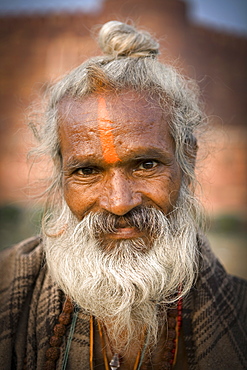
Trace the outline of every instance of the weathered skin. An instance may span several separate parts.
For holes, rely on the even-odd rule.
[[[174,143],[169,131],[167,119],[161,109],[149,100],[146,95],[131,91],[127,91],[118,95],[113,93],[95,94],[80,101],[67,98],[62,101],[59,107],[61,151],[63,163],[63,181],[64,195],[67,203],[74,215],[80,220],[89,212],[107,211],[120,216],[124,215],[135,207],[140,205],[151,206],[161,210],[166,214],[172,210],[178,197],[181,184],[181,172],[174,155]],[[116,233],[109,235],[109,238],[119,239],[132,238],[143,236],[140,231],[123,225]]]
[[[109,120],[107,107],[105,98],[101,95],[98,100],[98,116],[100,140],[102,149],[103,156],[106,163],[111,164],[117,163],[117,162],[121,161],[117,155],[114,143],[114,138],[112,130],[112,122],[113,121]]]

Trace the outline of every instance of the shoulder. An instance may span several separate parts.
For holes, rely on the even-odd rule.
[[[184,301],[184,319],[183,323],[186,333],[185,338],[187,341],[189,357],[199,363],[202,368],[215,368],[220,369],[227,368],[227,364],[232,363],[234,369],[244,369],[247,365],[246,349],[247,337],[247,283],[245,280],[232,276],[226,272],[224,268],[211,250],[208,242],[205,237],[198,237],[198,243],[200,258],[199,270],[197,280],[189,295]]]
[[[4,250],[0,254],[0,292],[8,288],[13,280],[20,277],[27,278],[35,277],[39,272],[43,259],[43,252],[42,239],[39,237],[32,237],[18,244]]]
[[[197,297],[197,300],[204,299],[207,297],[207,305],[210,301],[211,307],[214,307],[221,317],[224,312],[228,311],[228,313],[240,317],[242,316],[243,312],[246,312],[247,306],[247,281],[243,279],[228,274],[220,262],[212,251],[206,237],[199,237],[198,242],[200,253],[200,261],[198,277],[194,293]]]
[[[226,271],[220,262],[214,254],[211,249],[208,240],[203,236],[199,236],[198,242],[200,253],[200,268],[198,277],[197,286],[201,289],[206,290],[210,296],[214,297],[216,301],[217,300],[225,299],[228,304],[236,300],[236,309],[242,304],[246,304],[247,298],[247,281],[241,278],[230,275]]]
[[[39,276],[43,277],[45,270],[42,266],[43,264],[43,251],[42,242],[40,237],[35,237],[26,240],[10,248],[3,250],[0,254],[0,364],[4,364],[5,368],[12,368],[11,362],[14,358],[14,349],[17,332],[22,333],[22,338],[20,347],[22,352],[22,346],[25,346],[25,336],[27,324],[29,317],[30,302],[36,282]]]

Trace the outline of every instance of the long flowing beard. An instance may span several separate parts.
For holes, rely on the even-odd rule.
[[[155,344],[160,323],[157,308],[162,306],[164,314],[167,306],[178,299],[179,295],[184,295],[191,288],[195,276],[197,255],[196,244],[196,238],[197,230],[192,212],[184,199],[167,218],[161,211],[151,208],[141,208],[135,215],[129,216],[129,222],[147,231],[149,238],[148,246],[142,239],[132,240],[119,240],[108,249],[99,237],[101,233],[113,231],[117,221],[115,216],[100,214],[87,214],[79,224],[66,205],[56,224],[57,228],[66,220],[66,229],[54,238],[46,236],[44,242],[48,267],[52,276],[64,292],[68,295],[83,309],[89,314],[95,316],[104,323],[113,344],[115,351],[123,353],[132,342],[139,339],[144,327],[149,331],[150,344]],[[178,295],[178,289],[179,285],[181,289]]]

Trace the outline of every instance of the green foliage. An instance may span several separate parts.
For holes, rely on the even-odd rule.
[[[245,233],[247,228],[246,227],[247,220],[241,215],[231,214],[222,214],[212,218],[211,223],[210,231],[216,233],[234,234],[234,233],[238,234],[239,233]]]
[[[0,249],[3,249],[17,243],[26,238],[36,235],[40,233],[40,226],[42,215],[42,209],[38,208],[35,209],[31,208],[23,208],[15,204],[5,205],[0,207]]]

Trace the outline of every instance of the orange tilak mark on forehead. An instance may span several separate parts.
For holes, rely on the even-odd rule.
[[[116,150],[114,144],[114,138],[112,133],[112,129],[108,115],[105,99],[103,97],[99,97],[98,106],[98,123],[100,139],[102,148],[103,156],[106,162],[111,164],[120,161],[120,160],[116,152]]]

